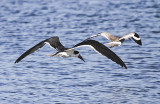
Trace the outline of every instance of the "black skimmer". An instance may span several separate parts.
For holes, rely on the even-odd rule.
[[[101,32],[103,33],[99,33],[88,38],[87,39],[87,40],[91,38],[99,36],[103,36],[109,40],[111,41],[111,42],[104,44],[110,46],[110,48],[114,47],[115,46],[119,46],[125,41],[123,40],[129,39],[133,39],[137,44],[142,45],[141,39],[140,38],[138,34],[134,32],[130,33],[127,34],[122,36],[123,37],[118,37],[114,36],[107,32]]]
[[[84,60],[81,56],[78,51],[75,51],[75,48],[82,46],[88,46],[92,47],[95,51],[107,57],[118,64],[127,69],[127,68],[124,62],[112,51],[104,45],[98,42],[99,41],[91,40],[86,40],[81,42],[77,44],[71,48],[65,48],[60,42],[58,37],[56,36],[57,37],[52,37],[45,40],[39,43],[31,48],[20,56],[15,62],[16,63],[17,63],[23,59],[23,58],[39,49],[40,48],[46,44],[44,43],[48,43],[51,47],[56,49],[58,52],[54,54],[48,55],[51,56],[64,57],[68,58],[66,57],[77,57],[84,61]]]
[[[36,51],[40,48],[44,46],[46,43],[50,45],[51,47],[56,49],[58,52],[54,54],[48,55],[49,56],[63,57],[67,58],[68,57],[77,57],[84,61],[84,60],[81,55],[80,55],[78,51],[71,50],[67,50],[67,48],[66,48],[60,43],[59,38],[58,36],[54,36],[56,37],[52,37],[42,41],[31,48],[21,55],[15,62],[16,63],[17,63],[27,56],[28,55]]]

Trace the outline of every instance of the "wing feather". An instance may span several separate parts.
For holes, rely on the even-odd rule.
[[[54,37],[52,37],[42,41],[31,48],[22,54],[15,62],[16,63],[17,63],[30,54],[36,51],[45,45],[45,43],[49,43],[51,47],[55,48],[57,51],[62,51],[66,49],[60,42],[58,37],[56,36]]]
[[[117,41],[121,38],[119,37],[114,36],[107,32],[102,32],[100,33],[99,33],[90,37],[85,40],[87,40],[95,37],[102,36],[104,37],[112,42],[115,41]]]
[[[95,37],[101,36],[101,33],[98,33],[98,34],[91,36],[85,40],[88,40]]]
[[[91,40],[86,40],[82,42],[77,44],[73,47],[71,49],[77,48],[78,47],[87,45],[88,46],[92,46],[90,47],[94,48],[95,51],[103,55],[104,56],[108,57],[110,59],[123,67],[125,67],[127,70],[127,67],[123,61],[112,51],[104,45],[98,42],[99,41]]]

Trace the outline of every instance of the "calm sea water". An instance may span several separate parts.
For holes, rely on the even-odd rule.
[[[160,100],[160,5],[160,0],[124,0],[126,1],[118,0],[78,0],[80,1],[71,0],[1,0],[0,7],[0,104],[159,104]],[[77,48],[86,61],[85,63],[77,58],[66,58],[46,57],[46,55],[57,52],[46,45],[38,51],[26,57],[19,64],[14,64],[14,61],[24,52],[39,42],[47,38],[54,36],[59,36],[62,43],[67,47],[71,47],[92,35],[99,33],[106,31],[117,36],[120,36],[130,32],[136,32],[141,36],[143,46],[139,46],[133,41],[128,40],[120,47],[111,48],[126,64],[129,69],[126,70],[110,60],[94,52],[91,48],[85,47]],[[98,37],[93,39],[95,39],[103,43],[108,42],[104,37]]]

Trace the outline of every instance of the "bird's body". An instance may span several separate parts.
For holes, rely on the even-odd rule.
[[[114,36],[107,32],[101,32],[103,33],[99,33],[88,38],[87,39],[87,40],[98,36],[102,36],[106,38],[111,41],[111,42],[104,44],[110,46],[110,48],[115,47],[113,46],[118,46],[122,45],[123,42],[128,39],[133,39],[137,44],[142,45],[141,39],[140,38],[138,34],[133,32],[132,33],[128,33],[128,34],[121,36],[123,37],[118,37]]]
[[[56,36],[57,37],[52,37],[45,40],[39,43],[31,48],[20,56],[15,62],[16,63],[17,63],[27,56],[28,55],[34,52],[45,45],[45,43],[48,43],[51,47],[56,49],[59,52],[50,55],[48,56],[64,57],[66,58],[71,57],[77,57],[84,61],[84,60],[81,56],[78,51],[75,51],[75,48],[82,46],[88,46],[92,47],[95,51],[102,55],[107,57],[118,64],[127,69],[127,68],[123,61],[112,51],[104,45],[98,42],[99,41],[91,40],[86,40],[81,42],[77,44],[71,48],[65,48],[60,42],[58,37]]]
[[[73,57],[77,54],[74,54],[74,50],[64,50],[66,51],[58,52],[47,56],[49,56],[62,57],[66,58],[71,57]]]

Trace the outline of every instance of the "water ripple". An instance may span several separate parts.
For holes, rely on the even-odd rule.
[[[100,0],[88,1],[85,0],[77,1],[33,0],[19,0],[13,1],[1,0],[0,9],[0,44],[1,56],[0,60],[1,64],[0,69],[0,101],[4,104],[20,104],[24,103],[47,104],[53,103],[58,104],[81,104],[85,103],[94,104],[105,104],[112,103],[125,104],[123,103],[132,104],[159,104],[160,88],[160,71],[159,67],[160,55],[160,44],[158,40],[160,39],[159,30],[160,25],[158,23],[160,22],[159,17],[160,3],[156,0],[141,1],[137,0],[131,1],[127,0],[123,1],[98,1]],[[113,51],[127,64],[128,69],[126,70],[110,60],[96,53],[90,48],[81,47],[83,48],[76,48],[84,58],[86,62],[85,63],[76,58],[66,58],[46,57],[46,54],[50,54],[56,52],[55,50],[51,49],[47,46],[45,46],[37,52],[30,55],[25,58],[18,64],[14,64],[14,62],[21,54],[34,45],[43,40],[52,36],[59,36],[62,43],[67,47],[71,47],[92,35],[96,34],[105,31],[120,36],[130,32],[137,32],[141,37],[143,45],[139,46],[133,41],[127,40],[121,47],[117,47],[110,49]],[[104,37],[98,37],[94,39],[104,43],[108,42]]]

